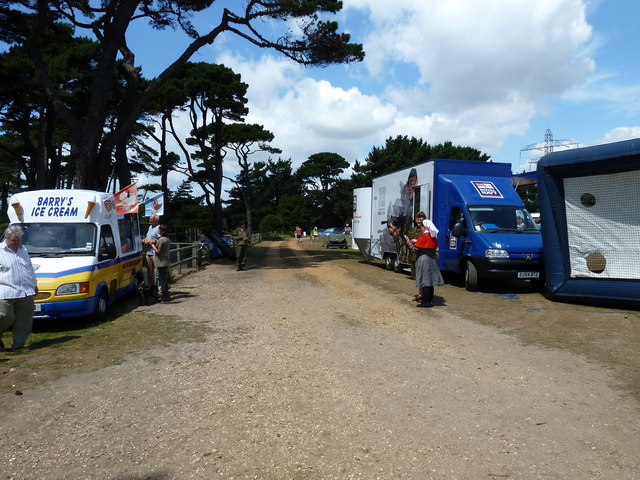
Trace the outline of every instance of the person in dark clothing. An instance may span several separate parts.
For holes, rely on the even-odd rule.
[[[237,271],[246,270],[246,265],[248,249],[251,243],[250,236],[246,228],[246,222],[240,222],[237,229],[233,232],[233,236],[236,247],[236,255]]]

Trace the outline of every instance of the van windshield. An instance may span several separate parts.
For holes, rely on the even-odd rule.
[[[31,256],[53,256],[76,255],[80,256],[85,255],[93,256],[95,254],[96,232],[96,225],[88,223],[69,224],[51,223],[30,223],[21,225],[23,229],[24,233],[22,244],[27,250]]]
[[[468,210],[472,223],[472,227],[474,231],[484,233],[516,233],[541,234],[530,214],[524,207],[510,206],[497,206],[483,205],[481,206],[469,206]]]

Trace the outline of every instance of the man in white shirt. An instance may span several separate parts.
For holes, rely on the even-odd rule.
[[[147,255],[151,256],[156,255],[154,251],[151,247],[151,245],[156,243],[156,242],[160,237],[158,230],[159,228],[159,219],[158,215],[154,214],[149,217],[149,227],[146,236],[143,240],[142,243],[147,246]]]
[[[38,291],[36,278],[30,258],[27,251],[22,245],[23,230],[18,225],[11,225],[4,231],[4,241],[0,245],[0,334],[12,327],[13,339],[12,350],[23,348],[31,332],[33,322],[34,298]],[[0,349],[4,349],[4,345],[0,339]]]
[[[153,279],[154,261],[155,252],[152,247],[160,237],[159,232],[159,218],[157,214],[152,214],[149,218],[149,227],[146,236],[141,242],[147,247],[146,255],[143,256],[144,266],[143,275],[145,286],[150,289],[153,285]]]

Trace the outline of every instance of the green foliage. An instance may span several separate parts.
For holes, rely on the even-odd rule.
[[[351,180],[341,179],[335,183],[332,210],[334,221],[329,223],[332,225],[341,226],[352,223],[353,211],[353,189]]]
[[[349,164],[343,157],[336,153],[328,152],[322,152],[320,153],[312,154],[307,161],[303,162],[298,170],[297,174],[304,184],[308,186],[313,190],[317,190],[316,186],[319,184],[321,189],[325,194],[329,191],[333,184],[349,165]]]
[[[521,186],[516,189],[524,204],[526,209],[530,212],[539,212],[538,195],[538,191],[537,184],[533,184],[529,185]]]
[[[283,219],[279,215],[273,214],[267,214],[260,222],[259,227],[259,231],[263,233],[270,232],[284,232],[284,224]]]
[[[314,222],[314,221],[308,199],[304,197],[296,196],[283,196],[280,200],[276,208],[276,213],[283,219],[284,227],[287,230],[293,232],[296,225],[304,226]]]
[[[323,66],[328,64],[356,62],[364,58],[362,45],[350,43],[349,35],[338,31],[338,24],[325,18],[343,8],[340,0],[281,0],[230,2],[227,8],[216,9],[217,19],[207,12],[210,30],[198,33],[191,22],[191,17],[202,12],[213,4],[214,0],[73,0],[68,2],[5,0],[0,9],[0,40],[9,46],[28,46],[29,58],[34,74],[27,77],[41,83],[37,93],[46,92],[46,100],[38,103],[55,113],[68,129],[67,143],[71,144],[70,161],[73,165],[76,184],[79,188],[102,189],[106,185],[116,151],[116,163],[119,179],[127,178],[126,165],[122,153],[135,125],[158,90],[201,48],[215,43],[219,36],[226,32],[238,35],[258,47],[274,50],[302,64]],[[180,29],[193,40],[173,58],[167,57],[165,68],[154,79],[146,80],[142,77],[143,66],[135,64],[136,54],[131,43],[126,42],[131,29],[140,22],[146,22],[155,29]],[[78,64],[68,65],[66,78],[58,79],[54,73],[65,70],[56,65],[57,59],[50,56],[48,49],[60,47],[64,29],[67,37],[82,39],[84,34],[95,55],[77,56]],[[200,144],[199,161],[205,165],[214,155],[215,161],[205,176],[214,175],[216,184],[214,221],[218,224],[221,211],[219,199],[222,170],[219,144],[210,152]],[[202,107],[230,111],[230,106],[220,103],[226,93],[208,90]],[[203,136],[219,135],[219,130],[210,130],[208,121],[192,129]],[[207,78],[189,74],[182,79],[192,87],[198,82],[206,82]],[[166,109],[155,106],[150,111],[166,113]],[[247,113],[237,110],[237,121]],[[174,92],[167,92],[165,100],[169,101]],[[38,119],[47,117],[43,112],[37,112]],[[223,77],[217,76],[218,84],[224,85]],[[50,156],[56,150],[47,147]],[[38,159],[43,165],[50,159]],[[75,95],[77,87],[84,94]],[[218,125],[222,117],[216,112]],[[122,156],[117,157],[119,147]]]
[[[209,209],[202,203],[202,196],[197,197],[193,195],[193,188],[189,182],[183,182],[169,199],[169,208],[171,212],[171,216],[166,221],[169,225],[170,232],[175,234],[178,239],[184,238],[185,232],[188,228],[195,228],[205,233],[212,231],[213,227],[211,214]]]
[[[276,210],[281,198],[285,196],[293,196],[302,197],[302,191],[299,181],[292,172],[291,160],[274,160],[270,159],[266,162],[259,161],[252,164],[249,169],[249,177],[251,204],[251,210],[255,226],[259,224],[266,215],[273,214]],[[241,189],[236,186],[229,191],[229,198],[225,212],[226,217],[231,223],[246,216],[246,212]]]

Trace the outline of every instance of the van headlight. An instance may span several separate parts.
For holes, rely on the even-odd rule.
[[[56,290],[56,296],[71,295],[85,293],[89,291],[89,282],[78,282],[76,283],[71,283],[60,285]]]
[[[485,252],[485,257],[488,258],[509,258],[509,254],[506,250],[502,249],[487,249]]]

